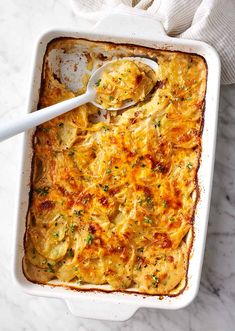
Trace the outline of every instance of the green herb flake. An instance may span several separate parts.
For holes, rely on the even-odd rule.
[[[143,253],[144,249],[144,247],[141,247],[137,249],[138,252]]]
[[[62,122],[58,124],[58,127],[63,128],[64,127],[64,123]]]
[[[59,232],[53,232],[52,235],[53,237],[58,238],[59,236]]]
[[[187,165],[187,168],[191,171],[193,167],[192,163],[190,161]]]
[[[152,285],[155,287],[157,287],[159,283],[159,279],[156,275],[152,275],[152,279],[153,279]]]
[[[34,256],[36,253],[36,248],[34,246],[31,251]]]
[[[107,191],[108,193],[109,187],[108,185],[104,185],[103,188],[103,189],[106,193]]]
[[[111,129],[107,126],[104,126],[102,127],[105,132],[110,130]]]
[[[143,199],[139,198],[141,199],[138,199],[138,203],[141,207],[144,201],[143,200]]]
[[[34,189],[36,190],[34,191],[40,196],[46,196],[49,192],[49,187],[47,186],[43,187]]]
[[[48,268],[47,271],[51,273],[55,272],[54,271],[51,264],[49,263],[47,263]]]
[[[109,174],[111,174],[112,170],[110,169],[111,168],[107,169],[106,173]]]
[[[145,216],[144,219],[144,223],[149,224],[153,224],[153,220],[147,216]]]
[[[142,166],[143,168],[147,166],[145,164],[141,164],[141,168]]]
[[[109,96],[109,100],[112,101],[114,100],[114,97],[113,96]]]
[[[68,156],[72,156],[76,153],[72,150],[68,152]]]
[[[46,133],[50,131],[50,128],[46,127],[41,128],[41,131],[46,132]]]
[[[93,243],[94,239],[94,235],[93,235],[89,233],[87,237],[87,240],[86,240],[89,246],[90,245]]]
[[[69,248],[67,251],[67,252],[70,257],[74,257],[74,252],[72,248]]]
[[[100,86],[101,80],[100,78],[95,84],[97,87]]]
[[[81,216],[83,214],[83,210],[74,210],[73,213],[77,216]]]
[[[163,203],[163,207],[166,208],[167,208],[168,204],[167,201],[164,200]]]
[[[141,268],[141,266],[139,265],[135,265],[134,269],[135,271],[139,271]]]
[[[73,233],[75,228],[75,225],[74,224],[70,224],[70,229],[71,233]]]
[[[159,119],[156,125],[155,123],[155,128],[162,126],[161,125],[161,121]]]
[[[75,282],[79,285],[83,284],[82,283],[82,280],[80,279],[79,279]]]
[[[146,202],[149,207],[152,207],[153,205],[153,200],[151,196],[147,196],[146,198]]]
[[[171,216],[169,220],[172,222],[176,221],[175,220],[175,219],[172,215],[172,218]]]

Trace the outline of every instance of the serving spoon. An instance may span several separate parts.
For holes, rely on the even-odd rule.
[[[101,104],[96,103],[96,94],[95,87],[97,82],[100,78],[103,71],[107,69],[112,63],[122,60],[127,60],[137,61],[149,66],[155,73],[158,68],[158,64],[154,61],[146,58],[134,57],[125,57],[120,59],[109,61],[95,71],[91,76],[88,83],[86,93],[70,99],[58,103],[48,107],[44,108],[22,116],[16,119],[6,122],[0,124],[0,142],[11,137],[29,129],[50,120],[71,110],[77,107],[89,102],[93,104],[99,108],[104,109]],[[138,101],[126,101],[122,107],[118,108],[107,108],[105,109],[111,111],[116,110],[120,110],[135,105]]]

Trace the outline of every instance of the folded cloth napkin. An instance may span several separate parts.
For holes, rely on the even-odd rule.
[[[78,16],[83,17],[91,21],[95,22],[115,10],[124,13],[131,13],[134,15],[149,15],[159,20],[163,25],[167,34],[171,36],[175,36],[179,38],[192,39],[204,41],[216,48],[220,56],[222,64],[222,84],[230,84],[235,83],[235,0],[71,0],[75,12]]]

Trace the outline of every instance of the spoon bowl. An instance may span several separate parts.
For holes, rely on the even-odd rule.
[[[149,67],[157,74],[158,68],[158,64],[154,61],[150,59],[146,58],[136,57],[122,57],[124,58],[117,59],[110,61],[107,62],[95,71],[90,78],[88,84],[87,89],[87,93],[91,93],[92,95],[92,90],[94,91],[96,84],[97,81],[99,81],[104,70],[108,70],[111,66],[113,64],[120,61],[127,60],[141,63],[148,66]],[[126,101],[122,107],[115,108],[113,107],[105,108],[106,110],[113,111],[121,110],[129,107],[134,105],[139,101]],[[93,104],[97,107],[101,109],[105,109],[104,108],[101,104],[97,103],[95,99],[90,102]]]

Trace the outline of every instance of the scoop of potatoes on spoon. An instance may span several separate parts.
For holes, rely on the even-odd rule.
[[[139,101],[143,101],[156,84],[157,78],[158,64],[154,61],[146,58],[134,57],[125,57],[120,59],[109,61],[105,63],[92,74],[88,83],[86,93],[70,99],[22,116],[9,122],[0,123],[0,141],[2,141],[31,128],[41,124],[67,112],[77,107],[89,102],[95,105],[96,107],[110,111],[117,110],[121,110],[134,105]]]

